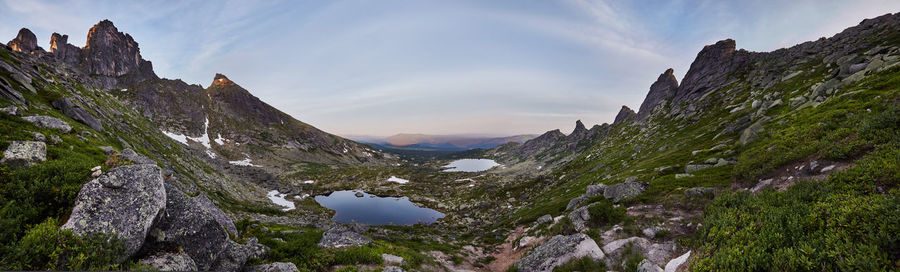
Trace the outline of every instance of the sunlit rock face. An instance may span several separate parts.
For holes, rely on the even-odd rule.
[[[58,33],[52,33],[50,41],[50,47],[49,52],[59,59],[66,63],[75,64],[79,63],[81,60],[81,55],[82,51],[81,48],[75,46],[68,43],[68,35],[62,35]]]
[[[156,77],[152,70],[152,64],[141,57],[138,44],[130,35],[118,31],[111,21],[103,20],[91,28],[87,37],[87,43],[83,50],[83,63],[90,74],[109,76],[115,77],[130,74],[137,74],[154,77]]]
[[[37,39],[34,33],[32,33],[28,28],[22,28],[18,33],[17,37],[6,44],[14,51],[25,53],[30,53],[34,52],[43,51],[44,50],[37,46]]]

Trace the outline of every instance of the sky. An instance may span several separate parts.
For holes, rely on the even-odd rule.
[[[112,20],[120,31],[131,34],[139,44],[143,58],[152,61],[157,75],[208,87],[216,73],[222,73],[264,101],[302,121],[334,134],[387,136],[397,133],[510,135],[517,134],[538,134],[557,128],[568,134],[579,119],[589,126],[612,121],[622,104],[636,110],[659,74],[672,67],[680,81],[702,46],[733,37],[738,47],[753,51],[769,51],[832,35],[867,18],[900,11],[900,0],[844,1],[814,0],[738,1],[590,1],[586,0],[434,1],[427,0],[329,1],[89,1],[1,0],[0,5],[0,41],[12,39],[22,26],[36,33],[39,45],[47,49],[51,33],[69,34],[69,43],[83,47],[89,27],[104,19]]]

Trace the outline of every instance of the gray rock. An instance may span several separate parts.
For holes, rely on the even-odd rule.
[[[2,112],[6,113],[10,115],[14,115],[14,116],[18,115],[18,107],[14,106],[7,106],[9,107],[0,108],[0,112]]]
[[[683,173],[678,173],[680,174],[676,174],[675,177],[677,179],[685,178],[689,177],[693,177],[694,176],[693,174]]]
[[[750,189],[750,191],[755,193],[771,186],[771,185],[774,180],[772,179],[766,179],[758,182],[754,187]]]
[[[404,271],[401,267],[393,266],[385,266],[382,271],[383,272],[404,272]]]
[[[613,125],[616,125],[632,119],[633,118],[637,116],[637,114],[632,110],[626,106],[623,105],[619,112],[614,119]]]
[[[753,100],[751,103],[751,107],[752,109],[756,109],[760,107],[762,105],[762,101],[758,100]]]
[[[652,110],[667,100],[671,100],[676,93],[678,86],[678,82],[674,74],[674,70],[670,68],[660,75],[657,80],[651,85],[650,90],[639,108],[637,116],[639,120],[645,120],[650,115]]]
[[[402,264],[404,261],[405,260],[401,257],[389,254],[382,254],[381,256],[383,261],[386,263]]]
[[[757,139],[764,130],[763,125],[766,118],[764,118],[759,121],[754,123],[743,131],[739,139],[741,145],[746,145]]]
[[[50,135],[50,142],[53,144],[57,144],[62,143],[62,139],[57,135]]]
[[[685,190],[685,195],[689,198],[712,198],[714,195],[715,188],[705,187],[695,187],[697,188],[692,188]]]
[[[76,103],[70,98],[63,98],[55,100],[51,103],[53,107],[57,109],[67,116],[88,126],[97,131],[102,132],[103,128],[102,123],[95,117],[91,114],[86,111],[80,104]]]
[[[105,155],[109,156],[115,153],[115,149],[113,147],[105,146],[100,146],[99,148],[104,151]]]
[[[162,252],[154,255],[143,258],[137,262],[142,265],[153,270],[160,271],[194,271],[199,270],[191,257],[184,253],[174,253]]]
[[[549,214],[547,214],[540,217],[536,220],[536,224],[539,225],[551,222],[553,220],[551,215]]]
[[[587,199],[587,198],[582,195],[583,196],[581,196],[571,199],[567,205],[567,206],[566,210],[570,210],[575,208],[584,203]]]
[[[253,249],[256,245],[256,239],[252,240],[248,240],[245,245],[240,244],[230,240],[228,240],[225,250],[219,253],[215,261],[209,270],[216,271],[238,271],[244,266],[248,258],[252,255]]]
[[[67,123],[60,119],[52,117],[35,115],[36,116],[29,116],[23,117],[23,119],[32,123],[36,125],[36,126],[53,129],[57,129],[64,133],[69,133],[72,129]]]
[[[166,207],[165,214],[158,224],[154,225],[148,240],[159,244],[159,246],[171,245],[179,247],[195,261],[199,270],[209,270],[217,259],[219,253],[225,251],[229,245],[229,234],[237,234],[234,224],[202,194],[195,197],[189,197],[172,185],[166,182],[165,186],[166,200]]]
[[[588,185],[586,189],[586,193],[583,195],[586,197],[591,197],[595,196],[602,195],[605,190],[606,186],[607,185],[600,183],[602,184],[596,184]]]
[[[16,38],[8,42],[7,44],[12,51],[20,52],[30,54],[34,51],[43,51],[37,44],[37,38],[33,32],[26,28],[20,29]]]
[[[691,254],[691,251],[688,251],[688,252],[676,258],[669,261],[665,266],[665,272],[673,272],[677,271],[678,268],[687,261]]]
[[[12,141],[8,147],[4,152],[4,156],[0,160],[0,164],[5,164],[14,167],[29,167],[39,162],[46,161],[46,144],[42,142],[32,141]]]
[[[623,200],[629,199],[637,196],[644,192],[649,184],[645,182],[626,182],[607,186],[604,192],[604,197],[614,202],[619,202]]]
[[[663,272],[663,269],[658,266],[652,262],[646,259],[643,259],[639,264],[637,270],[639,272]]]
[[[36,141],[45,142],[46,140],[46,136],[41,133],[37,132],[33,132],[33,139]]]
[[[156,161],[149,158],[138,153],[131,149],[124,149],[118,156],[123,159],[132,162],[135,164],[149,164],[156,165]]]
[[[863,70],[867,68],[868,63],[858,63],[849,66],[848,74],[853,74]]]
[[[603,252],[607,254],[607,264],[617,264],[621,262],[622,255],[629,244],[631,245],[633,249],[639,252],[647,252],[651,245],[650,241],[644,238],[640,237],[631,237],[628,238],[616,240],[605,245],[602,247]]]
[[[253,266],[248,266],[243,269],[244,272],[299,272],[299,271],[295,264],[288,262],[277,262],[273,263]]]
[[[653,237],[654,239],[656,235],[659,231],[663,230],[662,229],[656,226],[652,226],[643,229],[642,232],[645,236],[652,239]]]
[[[675,243],[671,241],[667,241],[669,242],[654,244],[650,245],[646,252],[643,252],[646,258],[657,265],[664,265],[668,259],[672,256],[675,251],[676,247]]]
[[[124,241],[126,248],[121,257],[123,259],[132,255],[142,246],[152,225],[162,216],[166,202],[166,195],[160,168],[154,165],[128,165],[115,168],[98,178],[85,183],[75,200],[75,205],[69,219],[61,228],[70,229],[76,234],[81,235],[103,233],[118,235]],[[110,187],[103,184],[118,185]]]
[[[528,255],[517,261],[513,264],[518,268],[518,271],[527,272],[539,271],[544,272],[552,271],[556,267],[574,259],[585,257],[601,260],[605,257],[604,253],[599,247],[596,242],[582,232],[567,236],[557,235],[551,238],[545,243],[532,250]]]
[[[578,208],[568,214],[567,217],[572,223],[574,227],[577,231],[581,231],[588,228],[587,224],[590,219],[590,215],[588,209],[592,206],[597,204],[595,203],[582,207]]]
[[[328,248],[339,248],[353,246],[360,246],[368,244],[373,240],[358,233],[353,232],[344,226],[335,226],[324,233],[322,238],[319,243],[319,247]]]

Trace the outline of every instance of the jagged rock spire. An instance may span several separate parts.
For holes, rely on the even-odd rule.
[[[640,107],[637,116],[639,120],[645,120],[657,105],[664,100],[669,100],[675,96],[678,86],[678,82],[674,74],[674,70],[671,67],[659,76],[657,80],[651,85],[650,90]]]
[[[744,50],[736,50],[736,44],[734,40],[730,39],[726,39],[704,47],[697,55],[679,86],[673,101],[690,101],[698,98],[717,87],[723,86],[727,79],[727,75],[737,68],[742,66],[748,59],[751,53]]]
[[[616,116],[614,120],[613,125],[616,125],[626,121],[633,118],[636,114],[633,110],[623,105],[619,112]]]
[[[44,51],[37,44],[37,38],[33,32],[26,28],[20,29],[16,38],[8,42],[7,45],[14,51],[25,53],[31,53],[35,51]]]
[[[63,60],[64,62],[71,63],[75,64],[81,62],[81,50],[82,49],[68,43],[68,35],[62,35],[58,33],[52,33],[50,41],[50,47],[49,52],[53,54],[57,58]]]
[[[103,20],[92,27],[88,33],[86,46],[83,49],[83,62],[88,69],[88,73],[115,77],[129,74],[136,74],[151,77],[156,77],[152,70],[152,64],[141,57],[138,43],[129,35],[118,31],[111,21],[107,20]]]
[[[211,86],[223,85],[236,85],[234,82],[229,79],[224,75],[217,72],[212,83],[211,82]]]
[[[582,122],[581,120],[577,120],[576,123],[575,129],[573,131],[570,135],[581,135],[587,132],[587,130],[585,126]]]

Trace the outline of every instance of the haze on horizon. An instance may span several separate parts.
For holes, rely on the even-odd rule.
[[[588,126],[611,121],[623,104],[637,110],[651,84],[666,68],[674,68],[679,81],[702,46],[727,38],[735,39],[739,48],[755,51],[769,51],[832,35],[867,18],[900,11],[900,1],[877,0],[861,1],[587,1],[577,0],[555,1],[162,1],[133,2],[111,1],[27,1],[7,0],[0,3],[0,40],[11,40],[22,26],[36,33],[40,47],[48,48],[50,33],[68,34],[70,43],[83,47],[88,28],[103,19],[111,19],[121,32],[130,33],[140,45],[143,58],[150,60],[159,76],[207,86],[215,73],[222,73],[269,104],[323,130],[340,135],[390,135],[398,133],[511,135],[540,133],[557,128],[568,134],[579,118]]]

